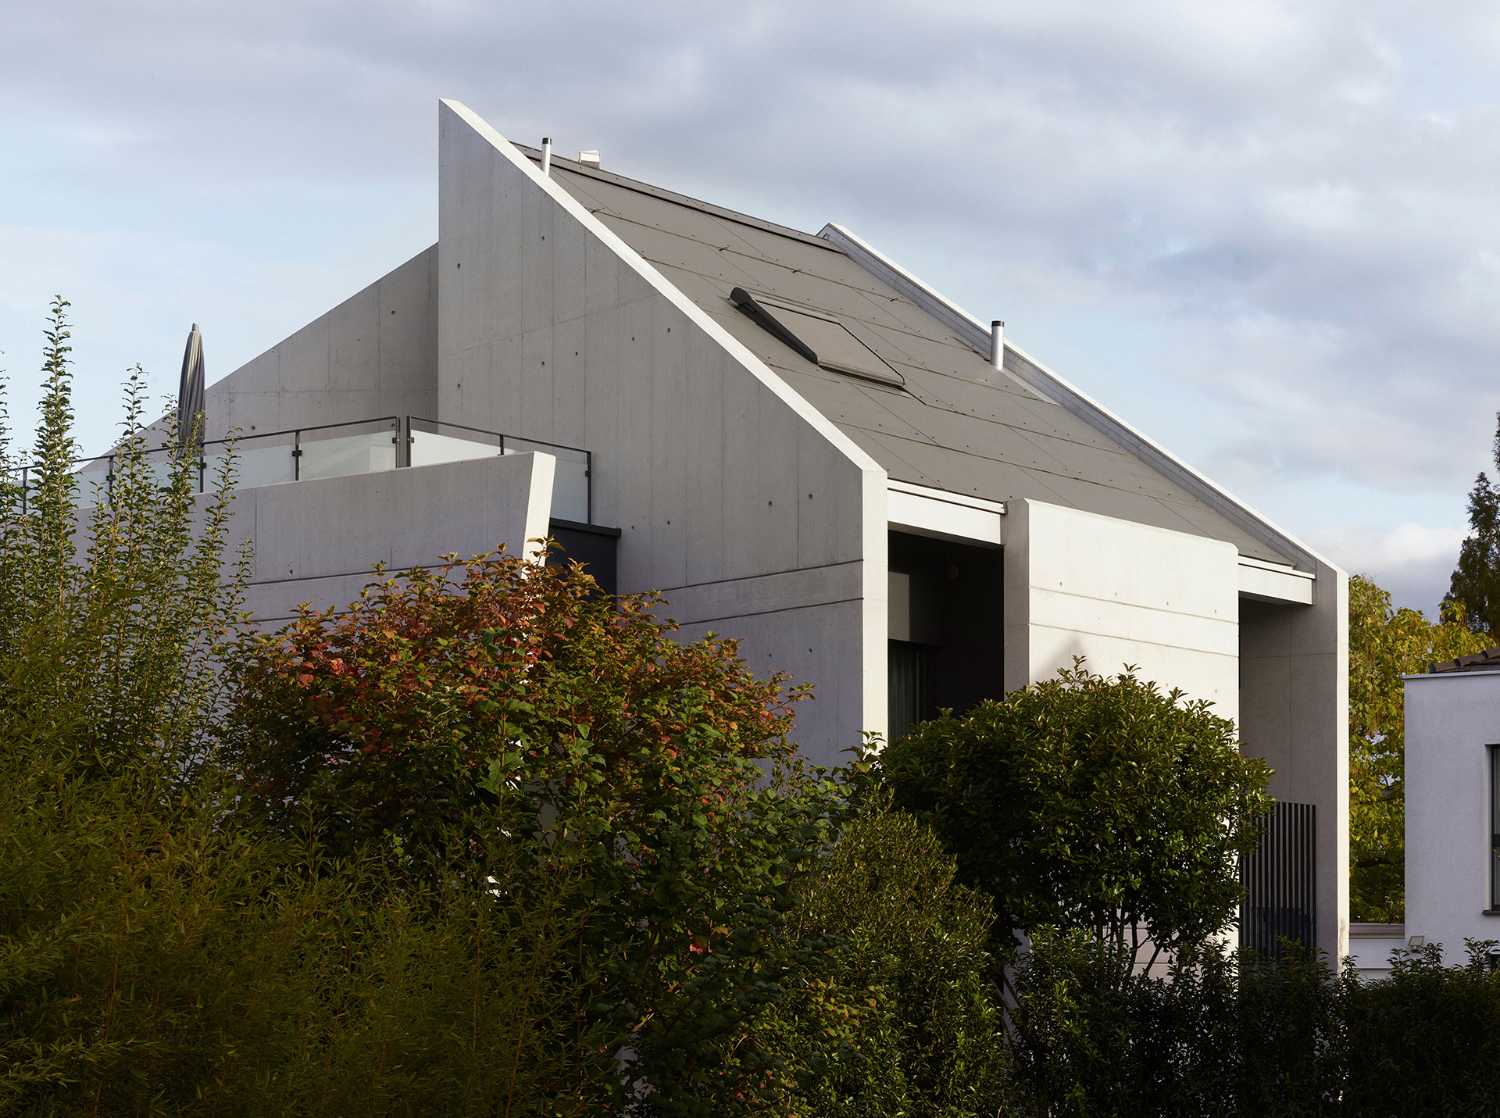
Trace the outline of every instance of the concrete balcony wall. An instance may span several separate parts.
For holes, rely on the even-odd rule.
[[[247,608],[257,622],[270,626],[293,617],[300,602],[319,608],[344,606],[356,598],[378,562],[392,575],[413,567],[437,565],[446,553],[466,557],[504,546],[510,554],[535,554],[531,541],[548,534],[554,461],[549,455],[531,453],[243,489],[236,494],[228,559],[232,560],[240,542],[248,539],[254,543],[254,562],[247,590]]]

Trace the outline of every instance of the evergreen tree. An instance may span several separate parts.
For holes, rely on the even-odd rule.
[[[1476,632],[1500,633],[1500,488],[1493,484],[1484,472],[1480,472],[1469,495],[1470,534],[1462,543],[1457,565],[1451,577],[1450,590],[1444,600],[1445,612],[1450,603],[1460,608],[1466,624]],[[1497,470],[1500,470],[1500,415],[1497,415],[1497,429],[1492,451]]]

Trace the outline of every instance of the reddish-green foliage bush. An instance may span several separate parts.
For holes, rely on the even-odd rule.
[[[800,689],[753,677],[730,642],[711,638],[680,644],[648,595],[610,599],[578,567],[553,568],[492,554],[434,571],[416,570],[371,588],[344,613],[306,613],[279,635],[256,637],[242,649],[229,759],[260,822],[291,832],[310,819],[336,853],[382,850],[417,880],[464,878],[483,887],[498,860],[509,868],[492,886],[497,902],[526,912],[545,890],[556,904],[556,881],[570,881],[575,951],[563,953],[592,1045],[630,1052],[658,1110],[691,1110],[706,1075],[720,1087],[715,1041],[780,990],[762,957],[793,902],[792,883],[830,841],[842,794],[830,780],[804,766],[787,736]]]

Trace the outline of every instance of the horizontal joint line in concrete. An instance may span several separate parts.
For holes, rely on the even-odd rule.
[[[1116,598],[1109,598],[1033,583],[1028,589],[1041,591],[1058,596],[1100,602],[1153,613],[1162,613],[1191,618],[1206,622],[1238,626],[1238,620],[1155,605],[1136,603]]]
[[[669,594],[677,591],[724,585],[786,575],[858,565],[862,563],[862,558],[817,565],[784,569],[774,571],[692,583],[686,583],[668,588],[657,588],[654,593]]]
[[[683,621],[673,618],[681,626],[697,626],[735,619],[761,616],[812,609],[816,609],[843,604],[856,603],[864,601],[862,597],[852,597],[820,602],[801,604],[764,610]]]
[[[1110,633],[1038,623],[1033,623],[1028,627],[1033,630],[1044,630],[1073,635],[1079,634],[1164,649],[1173,649],[1203,655],[1217,656],[1236,661],[1240,658],[1235,653],[1227,653],[1213,649],[1183,644],[1170,644],[1117,633]]]

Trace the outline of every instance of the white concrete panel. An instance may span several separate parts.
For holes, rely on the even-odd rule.
[[[797,680],[811,680],[815,685],[812,700],[798,705],[795,735],[805,754],[820,765],[846,764],[851,758],[847,751],[860,745],[859,727],[866,698],[861,675],[861,602],[850,602],[727,618],[711,623],[684,626],[679,635],[685,640],[697,639],[710,632],[734,637],[747,664],[762,678],[783,670]]]
[[[1311,605],[1243,600],[1240,624],[1240,735],[1243,752],[1265,758],[1273,769],[1271,792],[1277,799],[1315,804],[1317,819],[1317,912],[1319,946],[1336,959],[1348,951],[1348,613],[1347,576],[1336,568],[1320,563],[1312,587]]]
[[[319,608],[347,604],[366,583],[377,562],[392,572],[437,564],[449,553],[466,557],[503,547],[511,553],[536,557],[534,541],[547,534],[555,460],[546,454],[522,454],[245,489],[236,496],[230,540],[251,539],[256,552],[246,606],[255,618],[267,621],[290,617],[302,601]]]
[[[1464,938],[1500,939],[1500,915],[1493,913],[1490,892],[1490,851],[1491,845],[1489,744],[1500,743],[1500,672],[1484,671],[1431,674],[1407,679],[1405,690],[1405,869],[1406,935],[1424,935],[1429,943],[1442,942],[1449,965],[1465,960]]]
[[[1379,925],[1351,925],[1349,953],[1355,969],[1363,981],[1376,981],[1390,977],[1389,961],[1392,951],[1408,947],[1408,938],[1400,925],[1391,926]],[[1365,929],[1382,929],[1392,927],[1396,930],[1391,934]]]
[[[371,370],[379,370],[379,328],[380,294],[377,284],[362,291],[328,313],[329,350],[327,387],[334,390],[365,389],[371,387]]]
[[[1210,699],[1225,717],[1238,718],[1238,622],[1237,553],[1230,544],[1029,500],[1008,501],[1005,528],[1006,688],[1012,689],[1049,677],[1081,655],[1093,671],[1110,674],[1130,665],[1165,689],[1182,688],[1190,698]]]
[[[741,579],[664,589],[668,606],[661,612],[683,624],[712,624],[722,619],[861,600],[863,593],[862,563],[849,562],[826,567],[802,569]]]
[[[1003,507],[995,502],[983,502],[989,508],[974,502],[954,501],[940,491],[917,492],[918,487],[907,485],[890,485],[888,500],[890,525],[892,529],[936,538],[998,546],[1002,544]]]
[[[1315,575],[1287,567],[1278,567],[1241,555],[1239,566],[1239,588],[1241,595],[1258,600],[1308,605],[1312,604]]]

